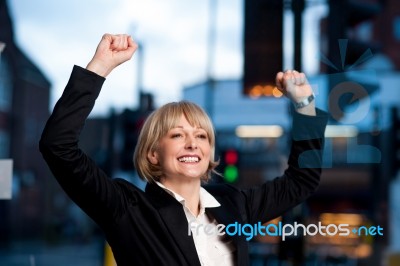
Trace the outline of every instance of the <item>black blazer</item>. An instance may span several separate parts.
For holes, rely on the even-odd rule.
[[[92,109],[105,79],[80,67],[75,66],[65,90],[48,121],[42,135],[40,142],[40,149],[53,174],[70,198],[81,208],[102,228],[111,247],[118,265],[200,265],[193,239],[188,233],[188,224],[181,204],[155,184],[148,184],[144,192],[132,184],[122,179],[108,177],[78,146],[79,135],[87,117]],[[294,113],[293,126],[293,142],[288,162],[289,166],[283,176],[253,189],[241,190],[226,184],[204,186],[220,203],[221,207],[205,209],[220,223],[227,224],[237,222],[242,224],[249,223],[265,222],[282,214],[287,210],[303,201],[314,192],[319,183],[323,134],[327,119],[325,113],[317,109],[318,114],[315,118]],[[237,265],[248,265],[248,245],[244,236],[235,236],[231,238],[236,247],[235,258]]]

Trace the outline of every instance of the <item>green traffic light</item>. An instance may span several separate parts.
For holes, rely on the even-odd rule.
[[[229,183],[233,183],[238,180],[238,175],[239,175],[237,167],[233,165],[229,165],[225,168],[224,173],[224,180]]]

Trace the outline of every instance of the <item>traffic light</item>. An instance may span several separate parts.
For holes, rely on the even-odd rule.
[[[362,0],[337,0],[333,1],[329,1],[328,32],[328,57],[334,66],[352,66],[358,64],[363,57],[364,53],[368,50],[372,52],[379,51],[380,45],[373,37],[373,28],[374,20],[381,11],[382,7],[380,3]],[[338,48],[338,41],[341,40],[348,40],[348,44],[346,44],[346,58],[343,58],[343,50]],[[330,68],[330,73],[336,70]]]
[[[328,57],[320,60],[328,66],[327,72],[329,97],[328,98],[329,112],[333,120],[338,121],[348,114],[346,110],[351,106],[356,106],[362,98],[366,98],[379,89],[379,84],[376,78],[376,73],[368,73],[357,70],[357,66],[372,58],[374,52],[380,51],[380,44],[374,39],[373,30],[374,20],[380,12],[382,8],[380,3],[362,0],[337,0],[333,1],[329,1],[329,10],[327,34],[328,36]]]
[[[121,169],[127,171],[134,170],[133,160],[133,156],[134,152],[140,132],[147,118],[151,113],[154,109],[153,104],[154,102],[152,93],[146,93],[141,91],[139,95],[139,108],[135,110],[125,109],[122,114],[122,124],[123,144],[121,158]]]
[[[223,169],[223,178],[225,182],[230,183],[234,183],[238,180],[239,176],[238,161],[239,163],[239,154],[237,150],[233,149],[227,149],[223,154],[223,163],[222,161]]]
[[[280,97],[277,90],[274,90],[275,84],[275,77],[276,73],[282,70],[283,66],[283,1],[281,0],[259,0],[257,1],[244,1],[244,55],[244,62],[243,93],[252,97],[267,96]]]
[[[129,171],[134,169],[133,162],[133,155],[141,129],[148,115],[148,112],[143,112],[139,110],[135,111],[126,108],[122,114],[122,124],[123,144],[121,158],[121,169],[124,170]]]

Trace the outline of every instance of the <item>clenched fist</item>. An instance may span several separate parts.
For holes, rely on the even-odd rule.
[[[293,102],[298,103],[313,94],[312,89],[306,78],[305,74],[294,70],[288,70],[284,72],[279,72],[276,76],[276,85],[279,90],[287,97]],[[297,109],[298,112],[308,115],[315,115],[316,111],[315,110],[315,104],[316,103],[312,102],[303,108]]]
[[[95,54],[92,59],[89,63],[86,68],[87,69],[101,76],[106,77],[114,68],[123,63],[127,61],[132,57],[138,46],[129,35],[123,34],[114,35],[110,34],[104,34],[100,42],[97,47]]]

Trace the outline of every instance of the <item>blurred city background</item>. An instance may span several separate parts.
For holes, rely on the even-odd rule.
[[[260,184],[281,174],[286,166],[291,130],[291,105],[274,87],[275,74],[281,70],[294,68],[305,72],[315,92],[318,107],[330,113],[326,136],[322,181],[317,193],[304,203],[269,223],[349,224],[350,228],[378,226],[383,229],[383,236],[372,230],[346,236],[298,235],[282,241],[280,237],[258,237],[250,241],[251,265],[400,265],[400,119],[400,2],[395,0],[256,0],[150,1],[146,4],[135,1],[0,1],[0,160],[13,159],[12,198],[0,198],[0,265],[113,265],[112,256],[98,227],[66,197],[45,164],[38,149],[38,142],[45,123],[69,76],[73,64],[84,66],[89,61],[102,34],[106,32],[131,34],[141,47],[132,60],[110,75],[81,136],[81,147],[111,176],[124,178],[143,188],[145,184],[137,178],[131,159],[140,128],[149,113],[163,103],[185,99],[196,102],[206,110],[214,122],[217,139],[216,156],[222,160],[218,169],[224,177],[214,177],[213,182],[225,182],[244,188]]]

